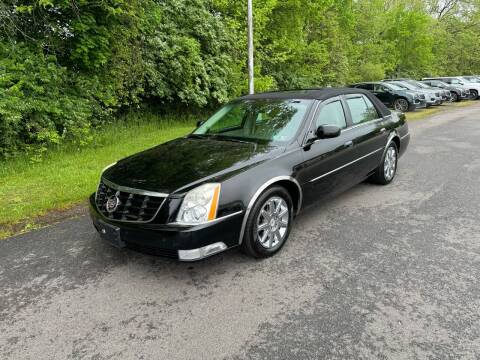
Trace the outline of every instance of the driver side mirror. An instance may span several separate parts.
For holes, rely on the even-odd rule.
[[[197,120],[196,127],[198,128],[206,122],[203,120],[199,120],[198,122]]]
[[[340,127],[333,125],[320,125],[317,129],[315,134],[317,138],[317,139],[321,139],[334,138],[339,136],[341,132],[341,131]]]

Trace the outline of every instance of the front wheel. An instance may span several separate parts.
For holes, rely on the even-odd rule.
[[[393,181],[396,174],[397,165],[398,161],[398,150],[396,144],[392,141],[388,146],[383,156],[382,161],[380,165],[370,179],[374,182],[382,185],[386,185]]]
[[[479,95],[477,90],[472,90],[474,89],[470,90],[470,98],[473,100],[477,100]]]
[[[399,98],[395,100],[393,106],[394,104],[394,109],[397,111],[403,112],[407,112],[409,109],[409,104],[407,100],[403,98]]]
[[[260,196],[254,205],[247,221],[246,225],[244,238],[242,244],[242,250],[247,254],[256,258],[264,258],[272,256],[282,248],[288,238],[291,228],[293,220],[293,205],[291,197],[284,187],[275,186],[268,189]]]

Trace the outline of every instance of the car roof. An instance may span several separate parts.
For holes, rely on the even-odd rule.
[[[390,115],[391,113],[383,103],[369,91],[357,88],[320,88],[316,89],[295,90],[285,91],[268,92],[243,96],[239,98],[243,100],[268,99],[279,99],[290,100],[301,99],[324,100],[341,95],[358,94],[362,94],[371,100],[381,115],[382,116]]]
[[[382,82],[378,81],[372,81],[368,82],[363,82],[355,83],[352,85],[368,84],[379,84],[379,85],[383,84]]]
[[[304,89],[300,90],[278,91],[267,92],[243,96],[239,99],[245,99],[249,100],[258,99],[310,99],[323,100],[335,96],[353,94],[364,94],[368,95],[370,93],[366,90],[355,88],[320,88],[316,89]]]

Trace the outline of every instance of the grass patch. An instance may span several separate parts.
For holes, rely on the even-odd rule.
[[[463,107],[471,105],[475,103],[475,101],[470,100],[466,101],[463,101],[455,103],[447,103],[440,106],[436,106],[425,109],[420,109],[413,112],[406,113],[407,120],[411,121],[414,120],[419,120],[425,118],[452,108]]]
[[[95,191],[101,170],[109,164],[121,158],[188,133],[194,128],[194,121],[190,118],[169,120],[160,118],[154,115],[139,115],[124,121],[120,121],[96,132],[94,142],[87,147],[77,148],[70,143],[51,150],[42,161],[37,163],[33,162],[26,156],[22,156],[0,163],[0,238],[35,227],[36,218],[43,215],[52,210],[61,211],[85,201],[91,193]]]

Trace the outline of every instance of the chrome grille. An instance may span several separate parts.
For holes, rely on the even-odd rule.
[[[108,219],[127,222],[149,222],[155,217],[164,201],[166,197],[158,197],[140,194],[117,190],[113,187],[106,184],[102,180],[98,187],[95,199],[97,209]],[[115,195],[118,199],[118,204],[113,211],[107,211],[107,202],[109,198],[113,198]]]

